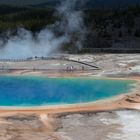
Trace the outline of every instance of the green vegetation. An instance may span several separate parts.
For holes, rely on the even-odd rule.
[[[45,26],[53,23],[55,19],[53,15],[53,10],[51,9],[47,9],[25,8],[27,7],[23,8],[6,6],[2,5],[1,7],[0,5],[0,30],[1,32],[7,30],[14,30],[18,28],[19,27],[23,27],[34,32],[39,30],[45,27]]]
[[[110,9],[98,10],[100,9],[93,10],[95,9],[85,10],[85,19],[87,26],[90,27],[90,32],[87,38],[88,39],[88,43],[86,44],[85,48],[99,48],[122,47],[127,48],[125,47],[132,48],[140,48],[140,6],[137,5],[137,6],[126,8],[128,9],[116,9],[114,10]]]
[[[117,9],[113,10],[111,9],[86,9],[82,12],[84,12],[85,23],[89,30],[89,32],[86,36],[86,40],[84,44],[84,48],[86,49],[90,48],[101,48],[122,47],[126,48],[126,47],[130,48],[134,47],[136,48],[140,48],[140,6],[136,5],[137,6],[126,8],[128,9]],[[4,32],[10,30],[15,32],[19,27],[23,27],[27,29],[32,31],[33,33],[37,32],[48,25],[55,23],[56,19],[53,8],[44,8],[22,7],[17,7],[4,5],[0,5],[0,36]],[[71,44],[70,46],[67,46],[67,48],[71,48]]]

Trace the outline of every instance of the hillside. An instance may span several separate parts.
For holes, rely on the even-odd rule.
[[[24,5],[28,6],[26,5],[32,5],[32,4],[36,5],[41,3],[48,2],[48,0],[0,0],[0,4],[12,5],[21,6],[26,6]],[[50,0],[52,1],[54,0]]]
[[[120,7],[125,8],[129,6],[133,6],[139,4],[140,4],[140,1],[138,0],[88,0],[87,3],[87,7],[90,8],[119,8]]]
[[[121,7],[125,7],[134,5],[139,4],[140,4],[140,1],[138,0],[87,0],[87,2],[85,6],[87,8],[112,8],[117,7],[115,8]],[[14,5],[19,6],[33,6],[37,7],[37,6],[41,7],[48,6],[54,6],[62,0],[0,0],[0,4]]]
[[[84,17],[84,22],[88,30],[88,33],[86,34],[82,52],[95,52],[95,47],[97,51],[103,50],[104,52],[104,48],[115,49],[115,53],[117,49],[118,50],[125,50],[130,49],[135,51],[136,52],[135,50],[140,49],[140,6],[138,5],[136,6],[132,6],[128,8],[122,9],[115,9],[105,8],[107,9],[95,8],[97,9],[91,8],[83,9]],[[11,31],[12,35],[15,35],[19,27],[23,27],[26,29],[30,30],[34,34],[35,34],[45,27],[53,24],[56,23],[56,19],[58,21],[54,13],[54,9],[52,8],[48,8],[40,5],[36,9],[36,6],[32,7],[22,6],[23,7],[16,6],[0,5],[0,39],[4,37],[4,40],[9,37],[9,33],[8,35],[7,32]],[[63,47],[63,50],[70,51],[71,51],[75,50],[74,45],[75,44],[70,44],[68,45]],[[61,35],[60,31],[57,35]]]

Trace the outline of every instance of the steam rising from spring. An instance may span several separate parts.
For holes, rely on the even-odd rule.
[[[61,4],[56,8],[56,12],[55,15],[61,18],[60,19],[59,21],[58,21],[53,25],[42,30],[34,37],[33,36],[31,32],[22,28],[19,29],[16,36],[13,36],[9,38],[6,42],[5,44],[1,38],[0,43],[0,48],[1,46],[0,54],[0,58],[3,59],[18,59],[31,57],[38,56],[38,57],[51,55],[51,53],[58,52],[61,47],[65,44],[70,43],[79,48],[80,49],[82,48],[82,44],[84,40],[84,36],[86,32],[86,28],[83,21],[83,14],[80,10],[76,10],[77,2],[79,5],[79,3],[83,4],[85,2],[82,0],[63,0]],[[57,29],[57,32],[61,33],[61,35],[57,35],[55,30]]]

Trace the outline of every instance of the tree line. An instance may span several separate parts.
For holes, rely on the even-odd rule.
[[[87,27],[89,31],[86,36],[85,43],[83,44],[84,48],[109,48],[113,46],[118,46],[115,44],[119,44],[118,47],[121,46],[126,46],[130,47],[128,42],[132,41],[132,43],[138,43],[134,46],[140,46],[140,5],[135,5],[137,6],[129,7],[124,9],[120,8],[116,9],[85,9],[83,10],[84,14],[84,18],[85,24]],[[16,31],[18,27],[23,27],[33,32],[33,33],[37,32],[49,25],[53,24],[57,20],[53,8],[43,8],[21,7],[16,7],[4,5],[0,5],[0,34],[4,34],[2,33],[9,30],[14,31]]]

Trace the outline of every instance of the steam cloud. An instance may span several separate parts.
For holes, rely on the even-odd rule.
[[[18,59],[31,57],[38,56],[38,57],[51,55],[49,54],[59,51],[60,48],[65,44],[70,43],[79,48],[80,50],[82,47],[82,43],[84,40],[84,36],[86,32],[86,28],[83,21],[83,14],[80,10],[76,10],[76,8],[77,4],[81,3],[81,7],[84,4],[85,0],[63,0],[61,4],[56,8],[56,12],[55,15],[61,18],[61,20],[56,22],[55,24],[50,27],[46,27],[46,28],[42,30],[41,30],[34,38],[31,32],[22,28],[19,29],[16,36],[13,36],[9,38],[6,42],[5,44],[1,38],[0,43],[0,58],[3,59]],[[59,34],[55,32],[59,32],[60,36]]]

